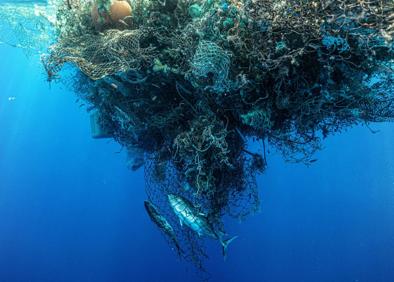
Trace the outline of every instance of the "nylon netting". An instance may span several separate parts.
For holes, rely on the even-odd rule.
[[[182,250],[181,258],[192,263],[199,270],[205,271],[205,261],[208,257],[205,250],[204,238],[199,236],[193,231],[185,226],[181,226],[179,220],[174,213],[168,202],[168,194],[174,194],[179,195],[187,199],[203,213],[211,214],[210,220],[212,224],[218,230],[222,230],[225,234],[224,225],[222,219],[222,215],[228,215],[241,221],[246,216],[257,211],[259,207],[259,201],[256,177],[256,159],[244,156],[241,158],[246,158],[245,164],[238,167],[233,173],[239,175],[239,181],[234,183],[232,178],[223,177],[222,182],[218,185],[222,187],[221,195],[217,194],[208,196],[201,194],[196,194],[185,179],[171,162],[166,161],[164,162],[160,161],[153,155],[147,155],[145,159],[144,172],[145,170],[145,187],[148,199],[156,206],[160,209],[160,213],[168,220],[174,229],[178,240]],[[172,241],[167,238],[167,242],[175,249]],[[219,211],[215,205],[223,207]]]
[[[73,63],[84,73],[92,79],[97,80],[116,73],[139,69],[143,64],[151,61],[154,56],[154,51],[148,47],[144,48],[140,46],[140,42],[145,35],[148,34],[148,30],[126,30],[122,31],[113,29],[97,34],[87,34],[70,38],[66,41],[60,41],[52,50],[50,57],[45,59],[47,62],[51,62],[49,67],[54,70],[60,69],[64,63]]]
[[[230,61],[229,55],[219,46],[216,43],[203,40],[198,43],[198,45],[194,55],[191,61],[191,72],[190,79],[193,84],[207,89],[211,88],[212,90],[220,93],[226,91],[229,86],[228,76]]]
[[[154,155],[146,158],[144,167],[145,175],[145,188],[148,199],[160,209],[160,213],[168,220],[174,229],[177,239],[182,250],[180,254],[183,259],[190,262],[196,267],[201,270],[205,270],[203,263],[207,256],[205,252],[203,243],[196,233],[186,227],[181,227],[178,219],[175,215],[170,206],[168,200],[168,195],[169,193],[180,195],[188,199],[195,204],[201,205],[193,196],[192,191],[185,189],[186,184],[181,178],[174,167],[168,162],[161,163],[156,161]],[[172,249],[176,249],[171,240],[167,240],[168,244],[172,245]]]

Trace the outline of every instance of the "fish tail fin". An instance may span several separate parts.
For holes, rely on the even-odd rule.
[[[239,237],[237,236],[235,236],[226,240],[220,240],[220,242],[222,246],[222,250],[224,259],[226,259],[227,255],[227,253],[228,245],[237,238]]]

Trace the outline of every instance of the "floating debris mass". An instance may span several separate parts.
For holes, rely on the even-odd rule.
[[[94,108],[94,119],[100,130],[97,135],[111,136],[129,151],[130,167],[136,169],[144,164],[148,201],[146,205],[151,217],[162,228],[183,258],[202,268],[205,254],[201,238],[192,228],[182,228],[168,201],[168,195],[188,200],[205,218],[214,230],[224,230],[223,215],[241,218],[257,210],[259,204],[255,173],[263,172],[266,166],[265,147],[275,148],[289,161],[311,163],[315,161],[313,156],[327,136],[358,124],[392,121],[394,117],[393,70],[394,1],[325,0],[317,1],[295,0],[166,0],[162,1],[144,0],[119,1],[115,0],[68,0],[57,2],[56,39],[43,61],[50,78],[61,77],[61,70],[66,63],[76,66],[73,85],[79,96]],[[250,138],[261,141],[265,148],[262,156],[246,147]]]

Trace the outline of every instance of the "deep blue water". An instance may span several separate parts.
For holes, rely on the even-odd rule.
[[[88,114],[76,102],[75,95],[60,85],[48,85],[38,58],[25,56],[21,51],[0,44],[0,282],[50,282],[73,281],[116,282],[199,281],[191,270],[176,258],[155,226],[150,222],[143,207],[144,193],[143,171],[132,172],[127,169],[125,153],[118,153],[121,147],[112,141],[91,139]],[[209,244],[210,259],[207,264],[213,281],[246,282],[304,281],[311,282],[353,281],[394,282],[394,124],[377,124],[372,126],[379,133],[373,134],[365,127],[358,127],[326,140],[324,150],[317,155],[318,161],[309,167],[285,163],[278,154],[270,152],[268,170],[259,179],[261,202],[261,211],[243,222],[229,221],[228,232],[240,236],[229,248],[229,257],[225,263],[221,257],[219,245]]]

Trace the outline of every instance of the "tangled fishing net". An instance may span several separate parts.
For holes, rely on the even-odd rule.
[[[214,91],[221,93],[227,89],[226,82],[228,83],[228,74],[230,61],[229,57],[223,49],[215,43],[203,40],[201,40],[196,49],[193,57],[190,63],[191,65],[191,71],[189,80],[195,88],[206,88],[210,87]]]
[[[61,77],[64,64],[73,64],[77,70],[73,83],[80,97],[89,103],[95,120],[104,136],[111,136],[128,150],[130,168],[136,169],[144,165],[148,198],[171,223],[183,249],[182,257],[201,267],[205,257],[203,243],[196,233],[180,226],[168,203],[167,197],[169,193],[181,195],[189,200],[208,217],[213,226],[223,231],[223,215],[241,218],[255,211],[259,204],[255,173],[263,172],[266,166],[265,151],[266,145],[276,149],[289,161],[310,163],[324,138],[351,126],[394,120],[393,70],[394,2],[387,0],[325,0],[317,1],[295,0],[166,0],[162,1],[132,0],[126,2],[128,16],[114,21],[111,1],[68,0],[57,2],[56,40],[43,60],[49,78]],[[247,144],[250,138],[260,141],[264,150],[259,153],[250,151]]]

